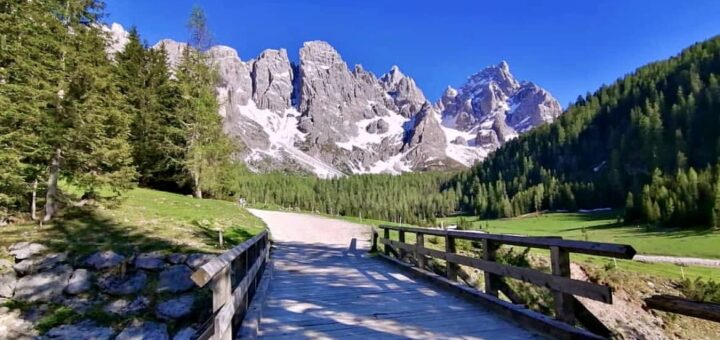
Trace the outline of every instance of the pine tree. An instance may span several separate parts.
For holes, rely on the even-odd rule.
[[[231,159],[236,146],[233,142],[223,131],[221,118],[218,114],[219,105],[216,98],[215,87],[218,75],[215,68],[210,63],[206,55],[201,52],[209,43],[209,35],[202,10],[195,7],[188,25],[191,32],[191,38],[190,45],[183,50],[183,55],[176,71],[179,92],[181,97],[178,109],[178,115],[182,118],[185,129],[187,143],[185,147],[183,165],[190,177],[190,181],[195,198],[203,198],[203,191],[209,191],[216,194],[223,190],[222,181],[233,166]]]

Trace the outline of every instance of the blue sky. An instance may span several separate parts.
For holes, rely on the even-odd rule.
[[[137,26],[143,38],[152,44],[162,38],[187,39],[185,23],[192,6],[196,3],[205,9],[216,43],[235,47],[243,60],[251,59],[267,48],[286,48],[292,60],[297,60],[297,53],[303,41],[326,40],[336,48],[350,66],[359,63],[379,76],[396,63],[404,73],[413,77],[429,99],[436,100],[447,85],[459,86],[472,74],[489,65],[507,59],[513,73],[520,79],[533,81],[549,90],[564,107],[579,95],[596,89],[647,63],[672,56],[691,44],[720,34],[720,0],[667,1],[601,0],[525,1],[493,0],[441,1],[261,0],[209,1],[187,0],[107,0],[108,22],[118,22],[127,28],[132,25]]]

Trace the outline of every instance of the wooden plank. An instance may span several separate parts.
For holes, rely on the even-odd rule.
[[[566,293],[561,290],[553,289],[554,306],[556,317],[560,320],[569,324],[573,325],[575,321],[574,308],[574,299],[572,295]],[[566,249],[554,246],[550,248],[551,252],[551,266],[552,274],[561,277],[570,278],[571,274],[570,269],[570,260],[569,253]]]
[[[496,297],[498,296],[498,292],[501,287],[500,283],[501,279],[497,274],[492,272],[493,271],[484,270],[484,292],[491,295]],[[488,262],[495,263],[496,252],[499,247],[496,243],[491,240],[487,239],[482,239],[483,256],[483,260]]]
[[[398,239],[400,243],[405,243],[405,231],[401,230],[398,233]],[[397,257],[401,260],[404,260],[406,255],[406,251],[403,249],[398,249],[398,253],[399,257]]]
[[[248,306],[247,313],[244,318],[239,331],[238,338],[243,339],[253,339],[257,338],[258,331],[263,313],[265,302],[273,275],[273,263],[267,258],[265,258],[266,264],[257,295]]]
[[[578,322],[586,329],[602,337],[611,338],[613,334],[611,330],[600,320],[590,311],[586,308],[584,304],[577,299],[578,298],[573,297],[575,315]]]
[[[388,239],[390,238],[390,231],[389,229],[385,229],[384,232],[383,238]],[[386,245],[385,244],[384,250],[384,254],[388,256],[390,255],[390,250],[388,246]]]
[[[425,248],[417,249],[415,245],[404,244],[391,240],[379,239],[380,243],[388,243],[397,248],[404,248],[409,251],[417,250],[424,254],[462,265],[471,267],[502,276],[516,279],[539,286],[557,290],[570,294],[580,296],[610,304],[612,300],[611,288],[587,282],[564,277],[556,276],[539,271],[534,269],[510,266],[482,259],[473,258],[457,254],[450,254],[437,250]]]
[[[654,309],[662,311],[675,313],[711,321],[720,322],[720,304],[694,301],[675,296],[665,295],[657,295],[645,299],[645,302],[648,308]]]
[[[230,271],[230,267],[224,267],[220,272],[215,275],[211,282],[212,298],[212,312],[214,313],[218,311],[224,305],[231,295],[232,290],[231,288]]]
[[[454,281],[458,280],[457,279],[459,267],[456,264],[448,261],[446,263],[446,276],[449,280]],[[445,241],[445,248],[446,253],[456,253],[456,246],[455,237],[447,235]]]
[[[409,232],[440,236],[449,235],[461,239],[480,241],[484,239],[495,241],[500,244],[523,246],[527,247],[548,249],[553,246],[556,246],[564,248],[571,252],[593,255],[628,259],[632,259],[636,253],[635,249],[631,246],[627,245],[608,243],[570,240],[566,240],[555,237],[534,237],[510,235],[494,234],[473,231],[453,230],[446,230],[426,228],[393,226],[381,225],[380,228],[395,230],[404,230]]]
[[[538,336],[481,307],[444,291],[422,280],[418,280],[374,256],[370,257],[340,252],[315,252],[302,246],[284,248],[280,244],[273,252],[274,273],[257,337],[286,338],[294,339],[307,338],[390,338],[394,339],[423,338],[498,338],[503,335],[520,339],[533,338]]]
[[[421,251],[424,247],[424,234],[420,233],[416,233],[416,247],[414,252],[418,267],[423,268],[427,265],[426,257],[425,256]]]
[[[242,254],[254,244],[260,240],[267,236],[268,232],[265,230],[259,234],[237,246],[216,257],[202,266],[191,275],[191,278],[198,287],[204,287],[218,273],[225,268],[230,265],[233,260],[238,256]]]
[[[270,247],[266,247],[262,250],[264,255],[258,257],[246,275],[233,292],[232,297],[217,314],[215,318],[215,324],[214,328],[215,334],[226,334],[228,329],[230,326],[235,313],[243,302],[244,298],[260,268],[265,262]]]
[[[382,258],[404,269],[416,277],[425,279],[438,285],[454,293],[478,304],[500,315],[504,316],[522,326],[531,329],[541,332],[557,339],[603,339],[603,338],[582,329],[574,327],[541,314],[504,301],[491,295],[485,294],[473,288],[469,287],[457,282],[450,281],[443,277],[427,271],[406,264],[389,257],[381,256]]]

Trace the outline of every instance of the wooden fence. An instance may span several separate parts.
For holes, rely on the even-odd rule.
[[[645,299],[646,306],[651,309],[680,314],[693,317],[716,322],[720,322],[720,304],[708,302],[694,301],[680,297],[665,295],[657,295]]]
[[[390,226],[380,226],[384,236],[378,239],[379,235],[374,232],[373,247],[378,250],[378,244],[383,244],[385,257],[391,254],[401,260],[409,256],[419,268],[425,268],[429,257],[440,259],[447,261],[445,277],[452,281],[457,281],[459,264],[484,271],[485,293],[497,297],[499,292],[503,292],[513,303],[520,304],[524,303],[518,294],[512,291],[502,278],[506,277],[519,280],[550,289],[554,299],[554,311],[557,319],[574,326],[576,321],[597,334],[607,336],[609,331],[577,301],[574,296],[579,296],[606,303],[612,303],[612,293],[610,287],[570,278],[570,253],[577,253],[625,259],[631,259],[636,253],[632,246],[616,244],[568,240],[557,237],[529,237],[493,234],[469,231]],[[551,273],[529,268],[513,266],[496,262],[496,252],[501,245],[505,245],[549,249],[551,261]],[[482,257],[479,258],[458,254],[456,250],[457,240],[466,240],[478,243],[482,249]],[[425,235],[431,235],[445,238],[445,251],[425,247]],[[416,234],[416,244],[410,244],[405,242],[406,233]],[[389,239],[391,230],[398,231],[398,241]]]
[[[232,339],[237,331],[236,326],[241,322],[256,291],[269,256],[270,245],[268,231],[263,231],[262,233],[229,250],[202,266],[192,274],[191,278],[200,288],[209,284],[212,291],[212,309],[213,317],[203,329],[198,339]]]

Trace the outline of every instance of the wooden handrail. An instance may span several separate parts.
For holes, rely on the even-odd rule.
[[[610,287],[589,282],[571,279],[570,274],[570,253],[577,253],[627,259],[632,258],[636,252],[632,246],[626,245],[596,242],[565,240],[559,237],[530,237],[483,233],[478,232],[381,225],[383,238],[374,233],[374,249],[378,249],[377,244],[383,244],[385,257],[393,254],[401,261],[407,252],[413,257],[418,267],[424,269],[428,257],[438,258],[447,261],[446,276],[449,280],[457,280],[458,264],[483,270],[485,277],[485,293],[494,297],[498,296],[500,291],[515,297],[518,297],[501,278],[508,277],[550,289],[553,294],[556,319],[572,325],[578,320],[584,325],[599,322],[595,319],[587,318],[575,313],[576,303],[575,295],[606,303],[612,303],[612,292]],[[496,252],[501,245],[509,245],[549,249],[551,258],[551,274],[536,269],[519,267],[495,262]],[[466,256],[456,253],[457,240],[482,241],[482,258]],[[425,235],[445,237],[445,251],[425,247]],[[407,232],[416,234],[416,244],[405,243],[405,236]],[[390,230],[398,231],[399,241],[390,240]]]
[[[627,259],[632,259],[636,253],[635,249],[631,246],[627,245],[609,243],[569,240],[554,236],[550,237],[538,237],[496,234],[492,234],[483,232],[458,230],[449,230],[399,226],[381,225],[380,228],[385,229],[438,236],[452,236],[458,239],[472,240],[477,241],[488,240],[495,241],[495,243],[528,247],[533,248],[541,248],[548,249],[552,247],[560,247],[566,249],[571,252],[584,254]]]
[[[655,295],[644,300],[648,308],[668,312],[689,316],[716,322],[720,322],[720,304],[690,300],[680,297],[665,295]]]
[[[212,321],[208,323],[208,327],[200,332],[199,339],[232,339],[234,331],[232,325],[235,314],[244,314],[253,297],[269,256],[270,246],[269,234],[266,230],[237,246],[229,250],[200,267],[191,275],[191,279],[201,288],[209,284],[213,297],[212,311],[213,317]]]

